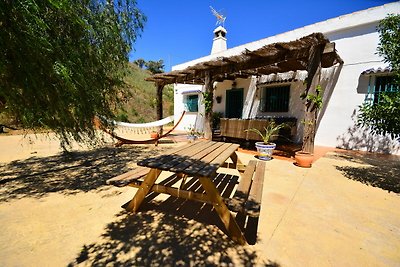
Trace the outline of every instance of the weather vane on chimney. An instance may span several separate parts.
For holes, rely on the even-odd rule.
[[[210,8],[212,13],[217,19],[216,25],[218,25],[218,24],[223,26],[224,28],[224,23],[226,19],[226,16],[222,15],[221,13],[216,11],[211,5]]]

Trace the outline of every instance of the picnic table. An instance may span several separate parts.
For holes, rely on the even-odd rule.
[[[126,209],[133,212],[137,212],[143,201],[148,194],[152,192],[167,194],[172,196],[205,203],[212,204],[215,210],[219,216],[231,238],[240,244],[246,244],[246,240],[233,215],[229,210],[239,211],[244,210],[247,205],[250,211],[250,215],[258,216],[261,203],[262,183],[264,172],[264,162],[251,161],[247,168],[241,163],[237,155],[238,144],[209,141],[196,141],[198,142],[189,143],[160,155],[146,158],[137,163],[140,167],[128,172],[108,180],[108,183],[118,186],[130,185],[138,188],[138,190],[133,198],[128,204]],[[230,158],[232,162],[229,167],[244,170],[241,181],[233,198],[227,200],[222,197],[213,181],[217,174],[217,170]],[[155,184],[162,171],[167,171],[172,173],[182,180],[180,187],[173,187],[162,184]],[[206,193],[199,193],[185,189],[185,182],[188,176],[198,180]],[[255,183],[257,185],[252,188]]]

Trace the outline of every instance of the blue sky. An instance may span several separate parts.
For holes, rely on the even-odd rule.
[[[227,18],[225,24],[227,31],[227,42],[228,48],[254,41],[328,19],[396,1],[372,0],[321,0],[297,1],[281,0],[277,1],[261,0],[249,0],[245,1],[235,0],[201,0],[195,1],[163,0],[138,0],[138,6],[146,16],[148,20],[142,34],[134,45],[135,50],[130,53],[130,61],[141,58],[147,61],[163,59],[165,64],[165,70],[170,71],[172,66],[178,64],[210,54],[214,29],[216,25],[216,19],[212,14],[209,6],[213,6],[218,11],[222,12]]]

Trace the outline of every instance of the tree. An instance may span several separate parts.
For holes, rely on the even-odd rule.
[[[393,138],[397,138],[400,142],[400,91],[396,92],[392,92],[382,93],[379,103],[372,103],[366,102],[361,105],[359,111],[357,118],[357,126],[368,127],[371,133],[376,134],[390,135]],[[380,35],[377,53],[384,58],[384,62],[389,63],[395,77],[395,85],[397,86],[397,90],[400,90],[400,24],[400,15],[396,15],[390,14],[378,24],[378,30]]]
[[[151,61],[151,60],[146,62],[145,65],[147,69],[148,70],[154,74],[159,73],[165,72],[164,71],[164,63],[162,59],[161,60],[155,61]]]
[[[139,68],[143,69],[146,63],[146,61],[144,59],[140,58],[136,60],[133,62],[133,63],[137,65]]]
[[[379,41],[380,41],[377,49],[377,53],[384,58],[384,62],[388,63],[392,68],[395,75],[399,83],[400,75],[400,22],[400,14],[395,15],[390,13],[386,18],[381,21],[378,26],[378,30],[380,35]]]
[[[32,0],[2,0],[0,4],[0,101],[0,110],[15,118],[24,129],[44,127],[54,131],[60,138],[64,147],[74,140],[81,142],[95,140],[95,133],[92,121],[94,116],[113,118],[113,112],[125,93],[123,81],[128,61],[128,54],[143,28],[146,18],[136,6],[136,0],[103,1],[51,0],[36,1]]]

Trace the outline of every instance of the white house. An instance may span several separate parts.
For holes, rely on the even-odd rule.
[[[371,97],[376,84],[384,85],[389,81],[381,77],[390,75],[389,70],[380,57],[376,54],[379,37],[377,30],[378,22],[391,13],[400,14],[400,2],[395,2],[338,17],[256,41],[232,48],[227,49],[227,31],[221,27],[215,29],[211,55],[173,66],[173,71],[181,70],[199,63],[222,57],[238,55],[246,49],[252,51],[272,43],[292,41],[316,32],[321,32],[330,42],[334,42],[337,53],[345,63],[323,71],[322,76],[332,79],[322,79],[322,85],[325,91],[324,96],[324,105],[319,115],[319,121],[315,141],[316,145],[396,154],[400,154],[400,143],[385,136],[371,136],[367,131],[356,127],[355,116],[358,106]],[[304,112],[300,97],[306,75],[303,71],[249,77],[245,79],[226,80],[214,84],[214,96],[213,111],[223,113],[225,117],[241,118],[288,117],[298,118],[297,123],[298,130],[294,141],[301,142],[302,136],[302,126],[300,121]],[[175,118],[179,117],[183,110],[188,111],[177,129],[184,130],[191,126],[200,128],[204,109],[201,92],[205,89],[201,85],[175,84],[174,109]],[[272,104],[273,98],[279,101]]]

